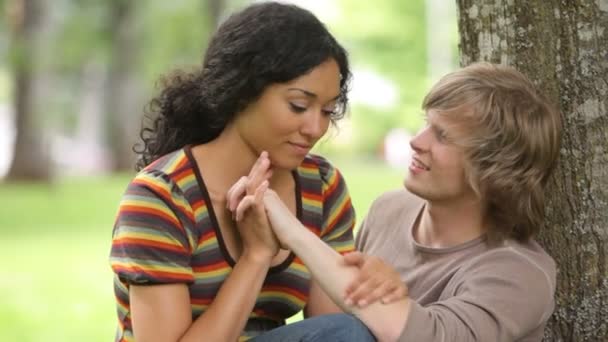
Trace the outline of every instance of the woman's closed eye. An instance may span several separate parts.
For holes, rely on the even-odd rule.
[[[308,108],[309,107],[291,102],[289,103],[291,110],[295,113],[302,113],[308,110]],[[336,114],[337,110],[334,105],[333,106],[321,109],[322,114],[325,116],[333,116]]]
[[[322,110],[323,115],[326,116],[334,116],[336,113],[336,111],[334,110]]]
[[[334,104],[333,106],[329,106],[322,109],[322,113],[326,116],[332,116],[336,115],[337,111],[337,108]]]
[[[291,109],[294,113],[302,113],[306,111],[307,109],[307,107],[290,102],[289,104]]]

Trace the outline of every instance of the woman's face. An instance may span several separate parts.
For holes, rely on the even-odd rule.
[[[265,89],[257,101],[252,103],[236,116],[234,123],[238,133],[245,143],[257,154],[264,150],[269,152],[270,158],[275,168],[293,169],[297,167],[316,142],[327,132],[340,92],[340,74],[338,65],[332,58],[316,67],[306,74],[286,83],[272,84]]]

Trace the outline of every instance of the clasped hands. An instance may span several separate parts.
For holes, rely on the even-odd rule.
[[[262,152],[252,168],[248,176],[241,177],[229,190],[227,194],[227,208],[232,214],[244,243],[244,253],[248,249],[254,249],[270,258],[274,257],[278,252],[280,248],[289,249],[290,238],[293,234],[294,230],[305,229],[283,202],[275,191],[269,188],[269,184],[272,173],[271,163],[267,152]],[[346,305],[364,307],[377,301],[387,304],[401,299],[407,296],[407,288],[396,271],[379,257],[366,255],[357,251],[343,255],[343,265],[358,268],[358,275],[347,287],[344,294],[344,301]]]

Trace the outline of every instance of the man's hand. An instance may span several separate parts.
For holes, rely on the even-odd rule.
[[[408,292],[407,286],[400,278],[398,272],[388,265],[379,257],[366,255],[357,251],[345,255],[343,259],[346,265],[359,267],[359,273],[357,277],[347,288],[345,292],[345,304],[350,305],[356,305],[360,307],[364,307],[379,300],[385,304],[391,303],[401,299],[407,296]]]

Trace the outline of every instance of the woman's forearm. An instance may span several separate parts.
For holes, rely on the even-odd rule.
[[[249,317],[266,275],[270,262],[242,255],[205,312],[193,322],[189,290],[185,284],[177,284],[138,286],[131,286],[130,294],[131,314],[134,336],[137,341],[227,341],[234,341],[238,339]]]
[[[242,255],[235,265],[231,273],[222,285],[206,312],[194,322],[182,340],[200,340],[203,335],[205,340],[220,340],[233,341],[237,340],[244,328],[257,299],[270,265],[270,261],[266,262],[261,261],[247,255]]]

